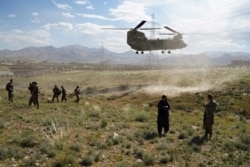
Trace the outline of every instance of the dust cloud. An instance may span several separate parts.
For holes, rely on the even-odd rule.
[[[183,93],[198,93],[207,91],[212,90],[222,90],[225,85],[225,83],[238,79],[238,75],[235,74],[229,70],[225,71],[221,71],[220,69],[215,69],[211,70],[211,69],[207,71],[203,70],[201,74],[200,71],[201,73],[200,69],[198,74],[193,72],[187,71],[186,70],[186,75],[181,74],[181,75],[175,74],[177,75],[172,75],[169,77],[167,83],[166,81],[162,82],[162,80],[158,80],[158,83],[149,85],[142,88],[140,91],[149,94],[153,94],[160,95],[165,94],[172,97],[178,96]]]
[[[171,97],[179,96],[180,94],[185,93],[190,93],[203,92],[208,90],[212,88],[209,87],[204,85],[200,86],[196,86],[190,87],[192,86],[184,87],[171,86],[157,85],[153,85],[146,87],[141,90],[141,91],[145,92],[149,94],[165,94]]]

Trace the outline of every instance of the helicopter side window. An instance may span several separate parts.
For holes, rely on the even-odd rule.
[[[147,39],[144,33],[137,31],[137,33],[135,35],[135,39],[142,40],[147,40]]]

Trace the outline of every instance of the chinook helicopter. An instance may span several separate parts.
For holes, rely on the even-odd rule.
[[[148,51],[161,50],[162,54],[163,52],[164,54],[167,49],[169,54],[170,54],[172,50],[185,48],[187,45],[182,39],[182,34],[166,26],[164,28],[172,32],[163,35],[174,35],[173,38],[167,39],[158,39],[160,38],[154,39],[148,39],[143,32],[139,31],[139,29],[142,30],[147,30],[158,29],[162,29],[160,28],[141,28],[146,22],[147,21],[143,20],[134,28],[130,29],[127,33],[127,43],[132,49],[136,50],[136,54],[138,54],[140,51],[142,55],[145,52],[143,51]],[[114,29],[120,29],[118,28],[111,28]],[[125,29],[121,29],[119,30],[123,30]]]

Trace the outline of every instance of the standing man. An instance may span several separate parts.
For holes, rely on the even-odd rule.
[[[171,107],[170,106],[167,100],[167,96],[163,95],[162,94],[162,99],[159,101],[158,106],[158,110],[157,125],[158,133],[159,137],[162,137],[162,128],[164,128],[164,134],[166,135],[169,130],[169,111]]]
[[[39,99],[38,101],[39,93],[40,93],[37,85],[37,82],[32,82],[32,87],[31,96],[29,102],[29,106],[31,106],[33,102],[34,106],[36,106],[38,110],[39,108]]]
[[[61,89],[62,95],[61,102],[65,101],[65,103],[67,99],[66,98],[66,91],[64,87],[62,85],[61,87],[62,91]]]
[[[203,126],[205,130],[205,132],[204,139],[208,139],[210,140],[212,136],[212,126],[214,123],[214,113],[216,109],[217,105],[217,104],[214,100],[212,96],[212,95],[209,94],[207,97],[207,102],[202,105],[205,107],[203,122]]]
[[[13,95],[14,97],[13,93],[14,89],[13,84],[13,79],[10,79],[10,82],[6,84],[6,89],[8,92],[8,101],[13,102]]]
[[[76,98],[75,102],[79,103],[80,99],[79,97],[80,91],[80,90],[79,86],[77,86],[74,91],[75,95],[77,99]]]
[[[55,97],[57,101],[58,104],[59,100],[58,98],[61,93],[60,89],[56,86],[58,85],[55,85],[53,89],[53,95],[52,102],[54,102]]]
[[[33,92],[33,88],[34,82],[30,83],[29,82],[28,90],[29,90],[31,95],[29,99],[29,102],[28,103],[30,107],[33,101],[32,96],[33,98],[32,94]]]

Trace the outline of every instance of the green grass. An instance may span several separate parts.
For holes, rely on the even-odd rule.
[[[1,99],[0,104],[0,163],[4,166],[34,166],[38,164],[42,166],[160,166],[164,165],[175,166],[242,166],[249,164],[250,127],[249,123],[250,109],[249,105],[250,87],[249,70],[242,68],[236,69],[222,68],[214,69],[184,69],[133,71],[74,71],[29,78],[14,78],[15,93],[14,104],[7,102],[6,98],[7,94],[3,85],[0,90]],[[211,141],[201,141],[204,132],[202,128],[203,109],[202,105],[208,93],[212,93],[220,104],[215,115],[214,134]],[[170,115],[170,132],[163,138],[158,138],[156,126],[157,110],[156,106],[162,94],[167,94],[172,108]],[[69,95],[67,103],[48,103],[47,99],[52,96],[52,89],[55,84],[62,85],[68,90],[68,94],[72,93],[75,86],[79,85],[82,91],[88,90],[81,94],[81,99],[79,104],[74,103],[75,97]],[[30,81],[38,81],[41,94],[39,98],[41,104],[39,109],[28,106],[29,93],[27,87]],[[10,80],[6,78],[4,82]]]

